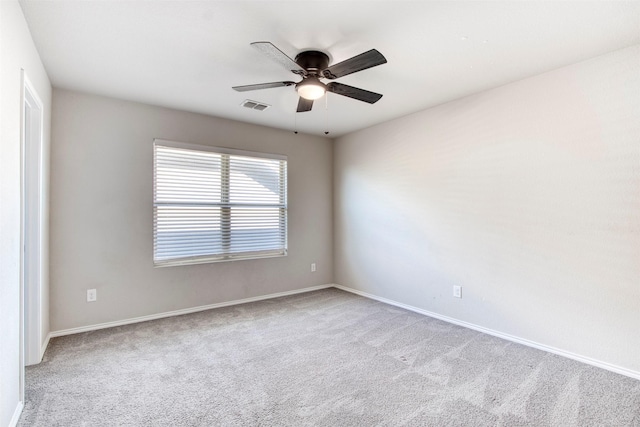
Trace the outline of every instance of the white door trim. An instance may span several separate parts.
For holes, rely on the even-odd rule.
[[[43,173],[43,134],[44,114],[43,103],[22,69],[21,153],[21,296],[21,349],[21,395],[24,399],[24,366],[40,363],[42,353],[42,317],[43,309],[42,305],[43,235],[44,228],[43,189],[44,178]]]

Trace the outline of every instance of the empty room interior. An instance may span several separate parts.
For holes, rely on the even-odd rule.
[[[640,426],[640,1],[132,1],[2,0],[0,14],[0,426]]]

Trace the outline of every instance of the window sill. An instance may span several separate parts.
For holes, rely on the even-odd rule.
[[[252,260],[259,259],[270,258],[287,257],[287,250],[283,253],[260,254],[232,256],[197,258],[175,260],[159,261],[154,261],[154,268],[180,266],[202,264],[216,263],[232,261]]]

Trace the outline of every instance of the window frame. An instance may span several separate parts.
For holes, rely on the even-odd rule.
[[[288,255],[288,159],[286,155],[245,150],[189,143],[157,138],[153,140],[153,192],[152,196],[153,214],[153,261],[154,267],[164,267],[211,263],[256,259],[283,257]],[[164,204],[156,200],[157,188],[157,169],[156,146],[214,153],[224,156],[236,156],[284,161],[284,170],[283,187],[284,200],[283,207],[284,213],[282,223],[284,238],[284,244],[281,253],[261,253],[257,251],[250,253],[244,253],[239,255],[228,252],[219,254],[200,255],[162,260],[156,260],[157,228],[157,207]],[[231,207],[224,207],[220,206],[221,225],[225,221],[227,226],[221,228],[221,239],[231,242],[231,232],[228,226],[232,223],[230,215]],[[231,184],[229,179],[221,179],[222,188],[222,195],[229,195],[229,188]],[[229,161],[221,161],[221,178],[225,172],[229,178]],[[179,203],[172,202],[171,205],[179,205]],[[256,203],[255,207],[260,207],[260,203]],[[226,202],[222,199],[220,205]],[[185,205],[190,204],[185,201]],[[226,203],[230,202],[227,198]]]

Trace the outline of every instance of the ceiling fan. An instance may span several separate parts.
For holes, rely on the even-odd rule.
[[[239,86],[234,86],[233,89],[240,92],[288,86],[295,86],[297,92],[300,97],[297,108],[297,112],[305,112],[311,110],[315,99],[322,97],[327,91],[372,104],[378,101],[383,95],[337,82],[323,83],[319,79],[327,79],[331,80],[386,63],[386,59],[378,50],[373,49],[336,64],[329,66],[329,57],[323,52],[312,50],[300,52],[293,60],[270,42],[255,42],[250,44],[293,73],[302,77],[301,81],[297,82],[291,81],[285,81]]]

